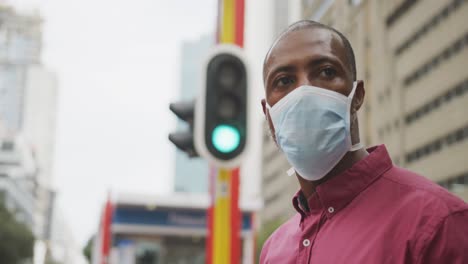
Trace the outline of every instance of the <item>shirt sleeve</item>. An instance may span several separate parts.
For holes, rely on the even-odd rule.
[[[431,264],[441,263],[462,264],[468,263],[468,210],[456,212],[446,217],[436,229],[432,237],[427,244],[418,263]]]

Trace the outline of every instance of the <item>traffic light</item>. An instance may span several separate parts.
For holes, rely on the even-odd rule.
[[[189,131],[174,132],[169,134],[169,139],[176,147],[185,152],[186,152],[189,157],[198,157],[198,154],[194,146],[193,127],[194,116],[195,100],[189,101],[183,101],[171,103],[169,107],[172,112],[179,118],[189,124]]]
[[[207,59],[203,69],[203,80],[201,89],[201,93],[196,103],[195,144],[197,149],[202,156],[222,167],[234,167],[239,165],[247,145],[248,123],[247,113],[248,105],[248,71],[242,49],[233,45],[224,44],[217,46]]]

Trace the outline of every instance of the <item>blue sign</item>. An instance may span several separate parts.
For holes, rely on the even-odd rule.
[[[190,228],[196,228],[205,229],[207,224],[207,215],[205,210],[186,209],[164,208],[157,208],[153,210],[149,210],[143,207],[117,207],[114,211],[112,222],[114,224],[150,225],[167,227]],[[252,225],[251,220],[251,213],[242,213],[242,230],[250,230]]]

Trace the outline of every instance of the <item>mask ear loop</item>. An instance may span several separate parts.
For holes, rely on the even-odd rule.
[[[273,121],[271,115],[271,111],[272,107],[266,102],[266,105],[267,111],[265,115],[266,123],[267,121],[268,132],[272,141],[274,141],[275,144],[280,151],[281,151],[281,149],[278,144],[277,142],[276,135],[273,134],[271,127],[272,125],[274,129],[274,126]]]
[[[351,152],[353,152],[363,148],[364,146],[360,141],[359,143],[352,145],[352,147],[350,149]]]
[[[353,82],[353,88],[349,95],[348,96],[348,106],[349,112],[351,115],[351,111],[352,101],[354,97],[355,92],[357,88],[357,81]],[[352,152],[363,148],[365,146],[361,143],[363,142],[359,142],[351,146],[350,151]],[[349,125],[351,125],[351,122],[349,122]],[[351,118],[350,116],[349,118]],[[351,134],[351,131],[350,132]],[[352,141],[351,142],[352,144]]]

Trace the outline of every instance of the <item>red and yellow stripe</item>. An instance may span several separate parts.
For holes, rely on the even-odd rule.
[[[242,48],[244,44],[244,22],[245,4],[245,0],[219,0],[218,13],[217,34],[217,43],[222,44],[234,44]]]
[[[208,231],[206,255],[208,264],[236,264],[240,263],[241,255],[240,245],[241,219],[241,213],[238,205],[239,199],[239,168],[232,169],[216,168],[212,167],[210,171],[210,192],[212,201],[212,205],[208,210]],[[244,40],[244,22],[245,0],[219,0],[218,15],[216,38],[218,44],[233,44],[243,48]]]
[[[241,214],[238,206],[239,196],[239,168],[233,169],[234,170],[221,168],[217,169],[212,167],[210,177],[212,181],[212,196],[213,206],[209,210],[208,228],[209,234],[207,244],[207,263],[218,264],[240,263],[240,243],[241,221]]]

